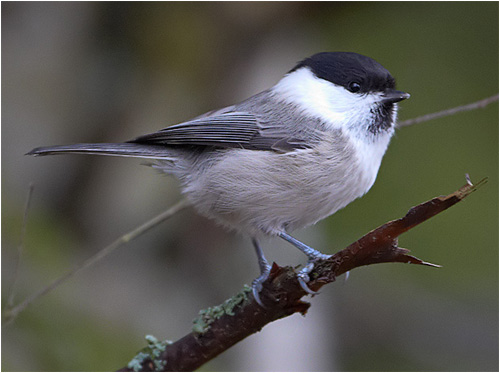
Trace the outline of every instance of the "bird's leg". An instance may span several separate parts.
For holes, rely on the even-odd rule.
[[[264,256],[262,249],[258,241],[254,238],[252,238],[252,242],[254,246],[258,259],[259,266],[260,270],[260,276],[255,279],[252,283],[252,289],[253,295],[256,301],[260,306],[264,307],[263,303],[261,302],[259,294],[262,289],[262,285],[265,280],[269,277],[270,269],[271,271],[271,266]]]
[[[304,290],[305,291],[310,294],[317,294],[317,292],[312,291],[307,285],[310,279],[309,274],[312,270],[316,261],[319,260],[325,260],[331,257],[330,255],[326,255],[306,245],[300,241],[291,236],[284,232],[280,232],[278,237],[280,237],[293,245],[303,252],[308,258],[307,264],[298,272],[297,276],[299,283]]]

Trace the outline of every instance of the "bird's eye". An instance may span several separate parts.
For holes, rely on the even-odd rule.
[[[351,92],[355,93],[360,91],[361,89],[361,85],[359,83],[355,82],[350,82],[348,85],[348,90]]]

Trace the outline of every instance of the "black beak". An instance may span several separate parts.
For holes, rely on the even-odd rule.
[[[384,103],[396,103],[409,98],[410,94],[404,92],[391,89],[387,90],[386,90],[382,96],[382,100],[380,100]]]

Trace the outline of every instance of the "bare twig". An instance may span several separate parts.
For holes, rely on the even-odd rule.
[[[403,121],[397,124],[397,128],[399,128],[428,121],[439,118],[453,115],[460,112],[473,110],[486,107],[488,105],[499,100],[499,95],[497,94],[482,100],[472,103],[433,113],[424,115],[419,117]]]
[[[299,284],[294,269],[290,267],[280,267],[274,263],[269,278],[264,284],[260,296],[266,308],[263,308],[256,303],[248,287],[221,305],[201,311],[191,333],[173,343],[168,341],[158,342],[154,337],[148,336],[148,347],[141,351],[122,371],[193,371],[246,337],[262,329],[266,324],[297,312],[305,314],[311,305],[300,299],[306,294]],[[371,232],[326,260],[317,262],[311,274],[312,279],[308,286],[313,290],[317,290],[324,285],[334,281],[337,276],[358,267],[371,264],[387,262],[399,262],[438,267],[408,254],[409,250],[398,247],[398,237],[410,229],[454,205],[485,183],[485,178],[473,186],[468,179],[467,184],[448,196],[437,197],[410,209],[404,217],[387,223]]]
[[[21,312],[28,306],[35,301],[57,287],[64,282],[77,273],[95,263],[111,253],[116,249],[134,239],[164,221],[168,219],[181,210],[189,206],[188,200],[183,199],[169,209],[122,236],[115,241],[92,256],[74,268],[55,280],[53,282],[36,293],[32,295],[16,306],[5,311],[4,314],[5,324],[11,323],[17,316]]]
[[[6,310],[12,307],[14,301],[16,290],[17,281],[18,281],[20,263],[24,247],[24,241],[25,237],[28,214],[34,188],[34,184],[32,182],[29,186],[28,193],[26,199],[23,218],[21,232],[20,242],[18,246],[17,253],[15,260],[14,269],[14,274],[13,279],[7,300],[5,308]]]

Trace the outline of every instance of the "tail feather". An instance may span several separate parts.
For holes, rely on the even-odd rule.
[[[161,159],[172,159],[172,154],[166,146],[137,144],[133,143],[98,143],[96,144],[77,144],[36,148],[25,154],[27,155],[40,156],[71,153],[78,154],[92,154],[131,157]]]

